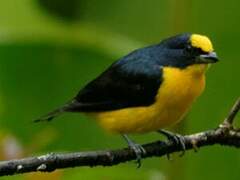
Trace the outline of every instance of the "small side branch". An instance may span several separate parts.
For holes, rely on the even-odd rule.
[[[238,112],[240,108],[240,96],[237,101],[235,103],[226,119],[224,120],[223,124],[228,126],[231,127],[233,126],[233,123],[234,119]]]
[[[52,153],[36,157],[32,157],[15,160],[4,161],[0,162],[0,176],[17,174],[22,173],[39,171],[44,172],[49,172],[53,171],[57,169],[67,168],[81,166],[88,166],[92,167],[97,166],[111,166],[126,162],[128,161],[135,160],[135,153],[131,149],[125,148],[126,149],[112,150],[97,151],[87,152],[65,153]],[[240,109],[240,98],[239,98],[222,124],[218,128],[201,132],[199,133],[184,136],[185,145],[187,150],[194,149],[205,146],[214,145],[214,144],[223,145],[239,148],[240,146],[240,132],[232,127],[232,124],[237,114]],[[159,157],[176,152],[181,151],[181,147],[173,142],[167,141],[158,141],[151,143],[142,145],[146,151],[146,154],[142,158],[154,157],[152,156]]]

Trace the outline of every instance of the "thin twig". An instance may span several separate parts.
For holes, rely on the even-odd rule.
[[[234,119],[238,112],[240,108],[240,96],[235,103],[226,119],[224,120],[223,124],[232,126],[233,122]]]
[[[110,166],[129,161],[136,159],[135,154],[131,149],[127,148],[125,149],[113,150],[97,151],[87,152],[65,153],[52,153],[36,157],[32,157],[15,160],[4,161],[0,162],[0,176],[18,174],[22,173],[39,171],[44,172],[50,172],[58,169],[81,166]],[[199,133],[184,136],[184,140],[185,144],[187,150],[194,149],[205,146],[213,145],[216,144],[229,146],[239,148],[240,146],[240,132],[232,128],[227,131],[225,126],[219,126],[218,128],[201,132]],[[143,145],[143,146],[146,151],[142,158],[154,157],[152,156],[159,157],[164,156],[175,152],[182,151],[180,146],[170,141],[165,142],[161,141],[157,141],[155,142]],[[240,108],[240,97],[233,107],[229,115],[224,121],[231,124]]]

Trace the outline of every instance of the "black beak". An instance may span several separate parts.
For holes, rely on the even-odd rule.
[[[204,54],[200,55],[197,61],[199,63],[206,64],[210,63],[214,63],[218,62],[218,58],[216,53],[215,52],[211,52],[207,54]]]

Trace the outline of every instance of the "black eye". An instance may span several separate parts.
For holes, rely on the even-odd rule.
[[[189,44],[185,47],[185,50],[188,52],[192,52],[193,51],[193,47]]]
[[[193,55],[204,54],[204,52],[199,48],[192,47],[189,43],[185,48],[185,51],[189,54]]]

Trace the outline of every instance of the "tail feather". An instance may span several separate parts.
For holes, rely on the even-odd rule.
[[[58,108],[53,111],[50,112],[45,115],[42,116],[37,119],[36,119],[32,122],[38,123],[36,122],[50,121],[56,117],[67,111],[73,107],[75,105],[76,101],[77,100],[73,100],[71,101],[63,106],[63,107]]]
[[[45,115],[42,116],[35,120],[34,121],[35,123],[43,121],[50,121],[56,117],[60,115],[64,112],[63,108],[60,108],[55,110],[51,112],[50,112]]]

